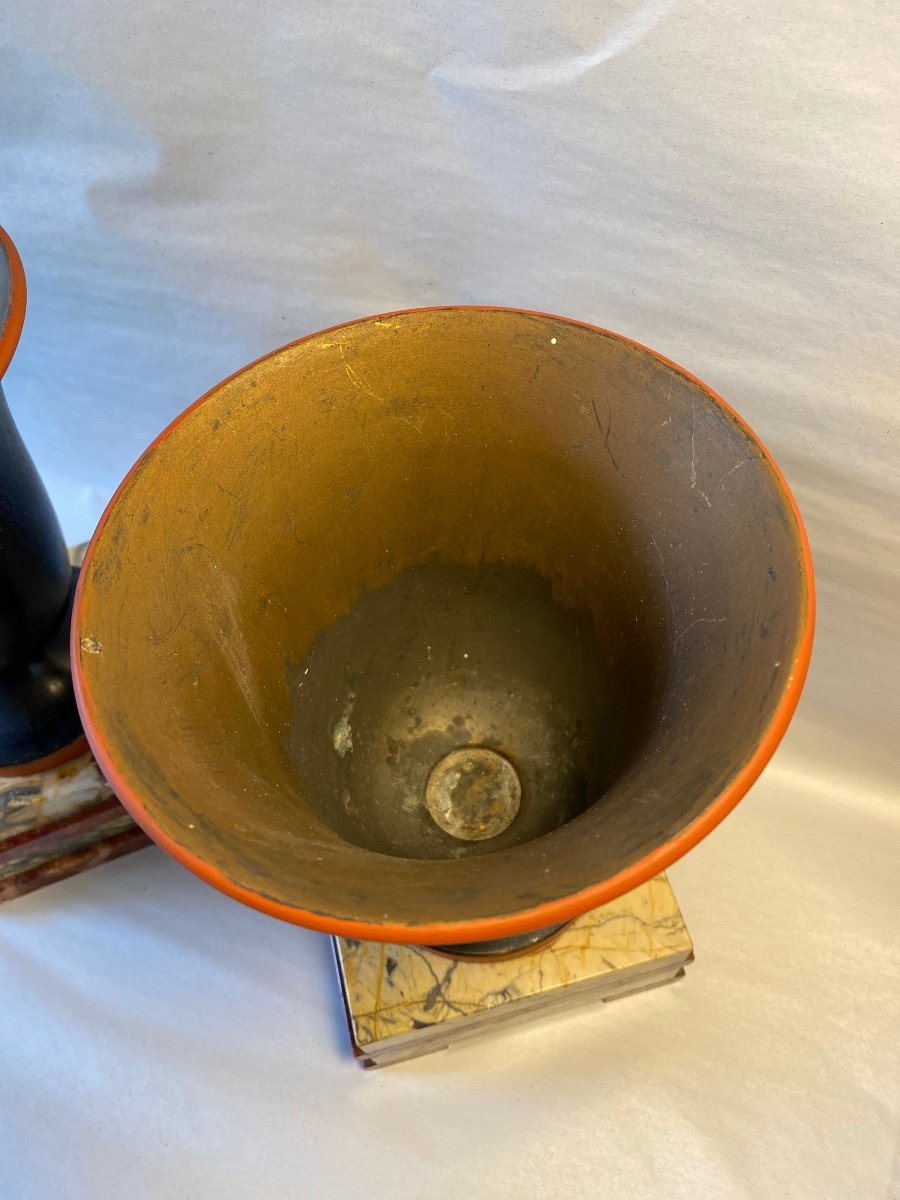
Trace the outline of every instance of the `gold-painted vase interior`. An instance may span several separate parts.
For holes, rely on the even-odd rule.
[[[542,925],[554,905],[615,878],[677,840],[726,794],[785,717],[808,635],[808,582],[797,519],[777,472],[747,429],[697,381],[631,342],[576,323],[508,310],[445,309],[401,314],[333,329],[276,352],[216,388],[152,446],[121,489],[92,545],[79,603],[78,676],[89,734],[130,808],[178,856],[248,902],[323,928],[407,929],[407,940],[475,940],[527,911]]]

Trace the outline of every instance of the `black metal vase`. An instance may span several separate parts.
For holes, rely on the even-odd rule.
[[[44,487],[18,431],[0,387],[0,775],[25,775],[52,767],[83,751],[86,746],[73,692],[69,658],[70,615],[77,569],[71,566],[62,531]],[[0,227],[0,380],[15,351],[24,318],[25,282],[21,261],[8,235]]]

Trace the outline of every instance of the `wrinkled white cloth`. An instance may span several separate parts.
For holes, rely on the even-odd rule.
[[[0,218],[21,249],[30,285],[24,340],[5,381],[7,396],[72,542],[88,536],[119,479],[160,428],[220,378],[280,343],[338,321],[394,308],[448,302],[508,304],[563,313],[621,331],[677,360],[721,392],[751,423],[787,473],[807,521],[818,571],[820,615],[812,676],[793,727],[763,780],[723,826],[670,873],[698,950],[682,984],[366,1076],[349,1061],[327,939],[280,924],[220,896],[152,849],[0,909],[3,992],[0,1056],[6,1101],[0,1129],[0,1191],[11,1200],[269,1200],[340,1197],[719,1197],[896,1200],[900,1195],[900,806],[897,799],[898,653],[900,111],[895,95],[900,25],[896,7],[873,0],[728,5],[707,0],[452,0],[288,4],[280,0],[134,4],[3,2],[0,47]]]

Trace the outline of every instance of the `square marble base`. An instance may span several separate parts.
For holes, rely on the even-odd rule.
[[[49,771],[22,777],[0,777],[0,901],[11,899],[149,844],[150,840],[123,808],[103,778],[91,754],[86,754]]]
[[[680,910],[664,873],[623,897],[573,920],[550,944],[500,962],[461,961],[423,947],[332,938],[354,1054],[364,1067],[385,1066],[449,1047],[484,1031],[529,1017],[611,999],[666,983],[683,975],[685,965],[693,959],[693,947]]]
[[[113,794],[90,752],[46,772],[18,777],[0,777],[0,902],[9,900],[150,844],[150,839],[133,820]],[[75,567],[81,565],[88,543],[69,548],[69,559]]]

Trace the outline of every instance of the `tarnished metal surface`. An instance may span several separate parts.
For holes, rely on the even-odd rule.
[[[455,838],[468,841],[481,841],[494,838],[509,828],[519,813],[522,791],[517,773],[509,760],[491,749],[477,746],[451,751],[434,766],[426,783],[425,798],[429,813],[441,828]]]

